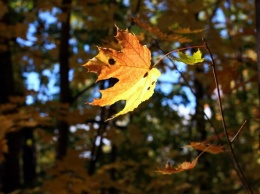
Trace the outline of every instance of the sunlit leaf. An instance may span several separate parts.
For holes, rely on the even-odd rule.
[[[107,48],[98,47],[99,52],[97,56],[93,58],[87,63],[84,66],[91,72],[97,73],[98,77],[97,81],[101,80],[105,80],[111,78],[117,78],[118,82],[112,87],[104,90],[100,90],[102,97],[98,99],[94,99],[94,101],[90,104],[94,105],[105,106],[111,105],[120,100],[125,100],[126,102],[124,109],[110,118],[111,119],[120,115],[125,114],[133,110],[138,107],[140,103],[150,98],[154,92],[157,80],[161,73],[157,68],[151,68],[151,55],[150,51],[146,46],[142,46],[139,42],[136,36],[128,32],[128,30],[122,30],[117,27],[117,33],[116,38],[122,46],[122,51],[117,51],[113,49]]]
[[[202,58],[202,54],[200,50],[198,48],[198,51],[192,54],[194,55],[191,56],[186,54],[179,51],[178,54],[179,54],[179,58],[174,59],[180,62],[182,62],[188,65],[194,65],[196,64],[204,61],[204,58]]]

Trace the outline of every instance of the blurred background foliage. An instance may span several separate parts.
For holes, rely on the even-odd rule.
[[[257,78],[254,1],[250,0],[150,0],[54,0],[50,1],[28,0],[0,0],[0,163],[0,192],[5,193],[39,193],[81,194],[148,193],[152,194],[187,193],[201,194],[214,193],[245,193],[244,187],[226,154],[212,155],[204,153],[195,169],[172,175],[161,175],[154,172],[159,168],[163,168],[167,161],[174,165],[194,159],[199,152],[182,147],[191,142],[213,139],[212,143],[219,144],[214,135],[213,125],[220,135],[223,131],[216,96],[216,90],[210,65],[210,59],[206,51],[202,49],[206,61],[199,66],[189,66],[174,62],[166,58],[157,66],[163,74],[159,80],[153,97],[131,113],[108,122],[103,122],[110,115],[121,109],[124,103],[118,103],[109,107],[95,107],[84,104],[99,96],[98,89],[111,86],[113,79],[95,84],[96,75],[89,73],[81,66],[97,54],[96,45],[120,49],[114,38],[116,31],[115,24],[136,34],[142,43],[148,46],[152,53],[152,65],[167,52],[175,49],[203,44],[201,37],[205,38],[213,54],[220,82],[225,118],[229,133],[234,135],[246,119],[247,123],[233,144],[240,164],[252,190],[256,193],[260,192],[259,182],[260,178],[260,162],[258,146],[259,112],[258,105]],[[187,53],[193,53],[197,49],[187,49]],[[210,122],[204,116],[205,111],[208,115]]]

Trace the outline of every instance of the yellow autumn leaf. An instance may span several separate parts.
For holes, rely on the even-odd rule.
[[[150,51],[147,47],[140,44],[136,36],[128,32],[128,30],[122,30],[118,28],[116,38],[122,47],[121,51],[117,51],[113,49],[98,47],[99,53],[85,64],[83,66],[87,68],[89,72],[93,72],[98,74],[98,78],[97,81],[112,78],[118,79],[118,82],[114,86],[104,90],[100,90],[101,98],[94,99],[94,101],[88,104],[103,106],[111,105],[118,101],[124,100],[126,101],[124,109],[107,120],[127,113],[133,110],[139,106],[139,104],[148,99],[153,95],[157,79],[161,74],[159,70],[155,68],[151,68],[151,55]]]

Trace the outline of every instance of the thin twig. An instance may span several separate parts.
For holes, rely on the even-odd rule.
[[[207,51],[210,56],[212,64],[212,68],[217,91],[218,101],[220,111],[222,122],[224,133],[226,137],[227,142],[231,152],[231,158],[233,162],[233,164],[240,179],[248,193],[252,194],[253,192],[250,186],[249,185],[247,180],[241,168],[236,155],[233,148],[232,143],[229,138],[227,130],[226,123],[224,117],[224,115],[221,97],[220,92],[219,84],[216,71],[216,65],[211,52],[209,48],[205,39],[203,37],[203,40],[205,47]]]
[[[218,141],[220,145],[223,145],[223,143],[220,137],[219,136],[219,135],[216,128],[208,116],[205,112],[203,108],[199,105],[198,107],[201,109],[206,119],[210,124],[213,129],[214,132],[217,137]],[[185,83],[190,89],[193,95],[195,96],[195,93],[192,87],[189,83],[188,81],[183,74],[177,67],[170,57],[169,57],[173,64],[175,69],[181,76]]]
[[[73,103],[82,95],[87,91],[97,85],[96,81],[95,83],[94,81],[93,83],[89,85],[85,88],[77,93],[76,95],[72,97],[70,101],[72,105],[72,103]]]
[[[258,111],[260,112],[260,16],[259,18],[260,12],[260,2],[259,0],[255,0],[255,16],[256,34],[256,44],[257,62],[257,66],[258,82],[257,81],[258,87]],[[260,128],[259,126],[258,133],[259,133],[258,136],[259,141],[258,144],[258,149],[260,152]],[[260,114],[258,115],[258,119],[260,119]]]
[[[90,161],[88,171],[89,175],[93,175],[96,169],[96,164],[101,154],[102,149],[101,151],[102,145],[103,135],[107,127],[107,123],[105,122],[104,121],[106,109],[107,108],[103,107],[101,109],[100,118],[101,116],[101,121],[98,128],[97,133],[94,138],[92,142],[92,146],[91,150]],[[99,143],[97,146],[96,142],[99,137],[100,139]]]
[[[247,121],[246,119],[239,129],[235,135],[230,141],[232,144],[233,142],[239,134],[243,128],[244,126],[247,122]]]
[[[205,46],[199,45],[198,46],[194,46],[182,48],[171,51],[167,53],[154,64],[154,66],[160,62],[163,58],[167,57],[172,63],[174,68],[180,75],[184,81],[186,85],[187,86],[188,86],[194,96],[195,96],[195,92],[189,82],[180,70],[179,70],[174,62],[174,58],[173,60],[171,56],[168,55],[174,52],[180,51],[182,50],[186,50],[192,48],[205,48]],[[209,123],[213,129],[214,132],[217,138],[220,145],[223,145],[221,138],[220,138],[216,128],[213,123],[205,112],[203,108],[199,105],[198,107],[201,109],[206,119]],[[163,53],[163,51],[157,43],[156,46],[162,51]]]

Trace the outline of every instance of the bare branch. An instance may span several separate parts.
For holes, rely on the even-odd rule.
[[[236,138],[239,134],[247,122],[247,121],[246,119],[239,129],[235,135],[230,141],[232,143]]]
[[[217,93],[219,108],[221,116],[224,133],[226,137],[227,142],[231,152],[231,157],[233,164],[234,168],[235,168],[237,173],[240,178],[240,179],[248,193],[252,194],[253,192],[250,186],[249,185],[247,180],[241,168],[236,155],[234,151],[234,149],[228,135],[226,124],[224,117],[224,113],[222,103],[220,92],[220,89],[217,75],[216,70],[216,65],[212,54],[209,48],[205,39],[203,37],[203,41],[206,49],[211,58],[213,74],[215,83],[217,89]]]

